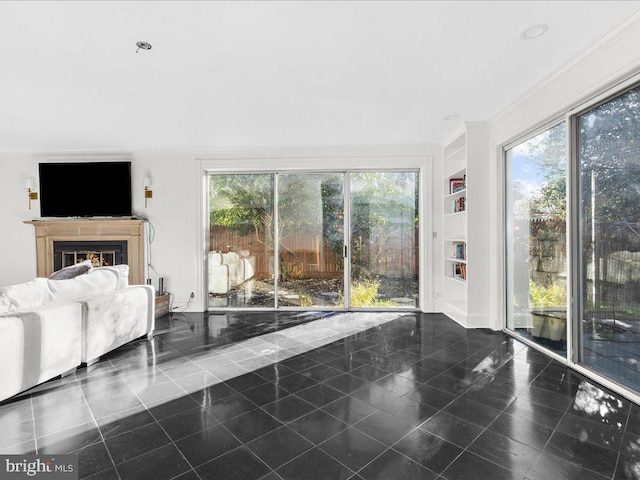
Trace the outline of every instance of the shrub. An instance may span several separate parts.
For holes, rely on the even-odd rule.
[[[300,306],[303,307],[310,307],[314,304],[313,303],[312,297],[308,294],[304,293],[299,293],[299,298]]]
[[[380,282],[376,280],[363,280],[361,281],[354,281],[351,286],[350,298],[351,298],[351,307],[375,307],[394,306],[394,302],[379,300],[377,299]]]
[[[529,291],[530,301],[530,306],[535,307],[566,307],[566,289],[564,285],[556,283],[547,286],[530,281],[530,287]]]

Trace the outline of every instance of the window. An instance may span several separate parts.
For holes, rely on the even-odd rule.
[[[589,370],[600,379],[615,387],[640,392],[640,295],[640,86],[636,85],[586,107],[569,117],[571,127],[568,137],[565,121],[505,151],[505,180],[506,329],[566,358],[568,363]],[[567,145],[571,145],[571,176],[567,175]],[[567,198],[572,199],[571,209],[567,215]],[[570,230],[571,242],[566,240]]]
[[[566,243],[567,224],[566,209],[566,127],[564,122],[506,151],[506,182],[507,308],[507,328],[561,355],[566,356],[567,332],[567,276]]]
[[[355,172],[306,172],[239,174],[209,174],[209,250],[207,258],[207,273],[209,308],[318,308],[325,309],[372,308],[419,309],[419,171],[359,171]]]
[[[578,272],[581,320],[579,327],[579,361],[586,366],[626,386],[640,391],[640,347],[636,335],[640,335],[640,87],[628,91],[577,116],[575,120],[575,128],[579,199],[577,251],[579,255]]]

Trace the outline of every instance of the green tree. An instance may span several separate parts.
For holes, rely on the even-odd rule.
[[[322,239],[334,248],[340,234],[335,232],[329,233],[343,217],[342,192],[343,188],[341,176],[337,174],[281,174],[279,178],[278,204],[280,214],[278,220],[280,273],[283,279],[288,278],[292,269],[301,261],[296,252],[287,246],[287,239],[301,232],[320,232],[325,231],[328,235]],[[273,253],[275,238],[274,179],[273,174],[240,174],[236,175],[211,175],[210,180],[210,227],[225,227],[243,236],[253,232],[257,241],[264,246],[265,250]],[[285,253],[294,259],[292,263],[285,262]],[[320,212],[317,208],[318,195],[320,195]],[[326,217],[328,224],[322,223]]]
[[[634,250],[640,250],[640,235],[638,231],[640,214],[640,88],[636,88],[580,116],[578,122],[579,154],[581,174],[582,214],[585,219],[595,218],[596,222],[585,222],[583,232],[585,240],[596,237],[603,247],[608,244],[614,249],[619,248],[621,243]]]
[[[354,240],[353,247],[354,272],[356,276],[368,276],[385,250],[391,237],[403,234],[413,236],[418,222],[418,185],[416,173],[387,173],[364,172],[352,174],[351,213],[351,233]],[[298,261],[296,253],[286,248],[286,239],[299,232],[314,231],[321,233],[323,244],[341,258],[344,241],[344,187],[342,174],[281,174],[278,179],[279,185],[278,199],[280,214],[278,221],[280,246]],[[274,177],[270,174],[240,174],[236,175],[210,175],[210,225],[231,229],[241,235],[255,233],[257,241],[264,245],[265,250],[274,251]],[[281,254],[280,263],[282,274],[286,277],[289,273]]]
[[[354,277],[367,278],[374,275],[380,258],[389,248],[388,244],[391,239],[400,237],[414,240],[411,244],[415,244],[416,227],[418,223],[418,210],[419,187],[417,173],[409,172],[382,173],[378,172],[363,172],[351,174],[352,191],[351,196],[351,209],[352,264]]]
[[[273,197],[273,176],[269,174],[248,174],[228,175],[213,175],[209,176],[210,198],[210,227],[216,226],[228,228],[243,236],[248,235],[251,231],[255,232],[258,241],[268,247],[273,245],[273,223],[274,218]]]
[[[579,161],[581,246],[584,272],[593,271],[593,278],[596,283],[595,297],[591,296],[587,283],[583,281],[584,299],[590,299],[595,306],[605,303],[607,286],[599,279],[608,277],[609,257],[612,252],[623,250],[640,251],[640,87],[636,87],[578,116],[576,123],[577,156]],[[530,234],[535,237],[545,236],[564,227],[566,215],[566,186],[564,166],[566,143],[564,129],[555,128],[527,143],[533,160],[544,173],[543,183],[538,193],[528,200],[531,215],[551,219],[535,226]]]

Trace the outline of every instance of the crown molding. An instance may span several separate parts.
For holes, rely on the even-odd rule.
[[[640,43],[640,7],[622,20],[607,32],[592,42],[563,65],[537,83],[526,93],[489,119],[491,126],[498,124],[528,106],[544,102],[544,98],[553,87],[568,81],[577,75],[581,82],[573,82],[574,89],[569,97],[555,98],[554,111],[547,110],[534,118],[529,118],[531,124],[536,124],[560,112],[566,112],[585,100],[617,84],[626,80],[640,71],[640,58],[639,51],[636,46]],[[631,45],[631,51],[609,68],[602,68],[602,58],[614,59],[613,52],[620,50],[620,45]],[[580,75],[579,69],[593,65],[594,74],[586,78]]]

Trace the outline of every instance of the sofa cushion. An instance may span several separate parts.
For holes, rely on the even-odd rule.
[[[0,381],[0,401],[61,374],[79,365],[81,354],[82,305],[78,303],[48,303],[41,306],[27,309],[23,311],[8,314],[0,318],[0,336],[2,343],[0,350],[0,365],[4,366]]]
[[[94,268],[93,271],[108,270],[116,272],[118,275],[118,279],[117,289],[126,288],[129,284],[129,266],[126,264],[122,264],[118,265],[109,266]]]
[[[0,288],[0,313],[14,312],[19,310],[41,306],[51,300],[52,294],[49,284],[49,280],[45,278],[37,278],[32,281]]]
[[[49,277],[49,279],[56,280],[70,279],[88,272],[92,269],[92,264],[91,260],[85,260],[85,261],[72,265],[63,268],[52,273]]]
[[[4,297],[5,296],[0,296],[0,316],[1,314],[9,312],[9,309],[11,304],[8,298]]]
[[[222,256],[222,264],[229,265],[231,265],[239,261],[239,256],[237,253],[233,252],[229,252],[227,253],[223,253]]]
[[[210,251],[208,255],[208,260],[209,266],[215,266],[222,265],[222,254],[218,252]]]
[[[125,289],[120,289],[110,293],[90,297],[83,300],[83,336],[81,362],[91,362],[102,355],[130,341],[153,331],[155,322],[154,317],[154,292],[153,287],[146,285],[135,285]]]
[[[103,293],[111,292],[116,290],[119,282],[119,276],[117,272],[113,270],[106,270],[102,268],[97,268],[86,274],[67,280],[48,280],[52,294],[52,300],[57,301],[76,301]]]

